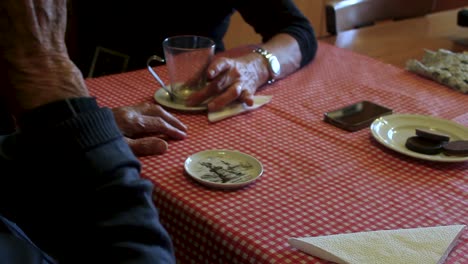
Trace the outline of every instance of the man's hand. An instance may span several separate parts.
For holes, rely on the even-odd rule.
[[[117,124],[126,138],[128,143],[135,155],[140,156],[154,155],[164,153],[168,147],[165,139],[176,139],[178,140],[186,138],[187,127],[180,121],[158,105],[146,102],[137,105],[112,108]]]

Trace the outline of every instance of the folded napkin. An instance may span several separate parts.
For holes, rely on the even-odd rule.
[[[253,106],[248,106],[244,103],[234,103],[218,111],[208,113],[208,120],[211,122],[216,122],[242,113],[245,112],[254,110],[266,104],[271,101],[272,96],[254,96],[254,102]]]
[[[333,235],[317,237],[290,238],[288,242],[292,246],[313,256],[340,264],[399,264],[403,263],[408,264],[432,264],[430,263],[439,264],[444,262],[447,256],[454,246],[465,225],[454,225],[450,226],[444,226],[421,228],[393,230],[388,230],[354,233]]]
[[[406,65],[406,69],[445,85],[463,93],[468,93],[468,52],[459,53],[455,53],[448,50],[441,49],[436,52],[428,50],[427,49],[421,61],[412,59],[407,61]]]

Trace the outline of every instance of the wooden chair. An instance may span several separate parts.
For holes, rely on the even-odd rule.
[[[396,20],[420,16],[430,13],[434,8],[437,0],[343,0],[339,1],[335,0],[326,1],[325,7],[326,17],[326,31],[333,35],[346,30],[372,25],[377,21],[388,20]]]

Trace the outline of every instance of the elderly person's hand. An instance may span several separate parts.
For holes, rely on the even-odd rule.
[[[156,104],[146,102],[137,105],[112,108],[113,112],[118,125],[135,155],[139,156],[143,156],[159,154],[165,153],[168,147],[165,139],[174,139],[178,140],[186,138],[187,127],[175,117]]]
[[[276,35],[267,42],[262,44],[262,48],[268,51],[276,56],[281,69],[275,76],[270,76],[269,64],[263,56],[256,52],[252,52],[252,47],[246,46],[245,55],[239,57],[233,58],[218,57],[212,61],[207,70],[209,83],[205,88],[191,95],[186,105],[193,106],[200,104],[206,100],[212,98],[208,104],[209,111],[217,111],[235,101],[240,101],[252,107],[254,95],[258,88],[266,84],[271,77],[275,79],[280,79],[285,77],[299,69],[301,65],[302,56],[299,45],[295,38],[287,34],[281,33]]]
[[[192,94],[187,103],[190,106],[196,106],[212,96],[213,98],[208,104],[209,111],[215,111],[220,109],[236,100],[243,102],[250,106],[253,106],[253,97],[258,87],[265,83],[269,72],[266,72],[261,60],[259,60],[257,55],[253,54],[247,54],[246,56],[235,58],[224,58],[226,57],[217,58],[211,63],[208,69],[208,73],[209,85],[200,91]]]

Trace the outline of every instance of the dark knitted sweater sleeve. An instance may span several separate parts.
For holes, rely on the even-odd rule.
[[[257,33],[261,35],[264,42],[268,40],[278,33],[287,33],[296,39],[300,48],[302,56],[301,67],[312,61],[315,56],[317,49],[317,42],[314,31],[309,21],[291,0],[238,0],[235,7],[239,12],[245,21],[253,27]]]
[[[73,100],[56,102],[43,106],[24,115],[19,121],[23,130],[3,141],[1,164],[4,172],[1,176],[0,212],[20,227],[38,247],[60,262],[67,263],[175,263],[172,244],[168,234],[159,221],[159,216],[152,199],[153,184],[140,176],[140,164],[124,140],[114,120],[111,109],[99,108],[94,98],[78,98]]]

